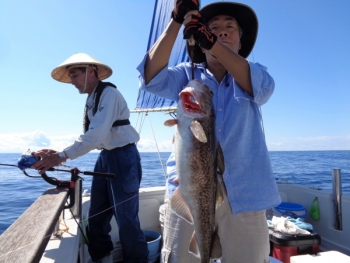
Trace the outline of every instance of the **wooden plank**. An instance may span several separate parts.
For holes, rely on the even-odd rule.
[[[28,262],[34,263],[39,262],[56,224],[60,214],[66,202],[68,193],[68,189],[48,189],[0,236],[0,262],[27,263]]]

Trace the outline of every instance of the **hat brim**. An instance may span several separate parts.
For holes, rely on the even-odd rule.
[[[66,83],[71,83],[71,80],[69,76],[69,72],[70,66],[79,67],[79,66],[84,67],[88,67],[86,66],[92,65],[96,66],[99,80],[103,80],[111,76],[112,74],[112,69],[108,66],[88,55],[83,53],[77,53],[72,56],[65,61],[53,70],[51,74],[52,78],[53,78],[58,81]]]
[[[208,4],[199,11],[204,21],[208,22],[212,18],[219,15],[226,15],[231,16],[236,19],[243,32],[241,39],[241,48],[238,53],[240,55],[245,58],[247,58],[251,52],[255,44],[258,32],[258,20],[256,15],[254,11],[248,6],[240,3],[228,2],[218,2],[216,3]],[[187,44],[187,51],[189,56],[194,63],[201,63],[206,60],[205,55],[197,44],[194,46],[193,55],[192,59],[188,43]]]

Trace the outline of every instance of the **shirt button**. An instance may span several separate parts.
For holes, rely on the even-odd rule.
[[[221,129],[218,129],[218,132],[221,132]]]
[[[222,108],[219,108],[219,111],[222,112]]]

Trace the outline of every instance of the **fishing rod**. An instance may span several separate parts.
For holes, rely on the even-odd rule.
[[[32,169],[31,166],[36,163],[38,159],[32,155],[25,155],[24,153],[18,161],[18,165],[10,164],[4,164],[0,163],[0,166],[4,166],[13,167],[19,168],[26,176],[34,178],[42,178],[42,176],[33,176],[26,173],[25,169]],[[108,177],[111,178],[115,178],[116,176],[115,174],[109,173],[92,172],[88,171],[81,171],[77,170],[81,173],[85,175],[98,176]],[[59,169],[53,167],[48,169],[48,171],[67,172],[71,172],[71,170]],[[73,168],[76,169],[78,168]]]
[[[52,167],[46,171],[69,172],[71,175],[71,181],[66,181],[60,180],[54,177],[51,177],[44,173],[39,176],[32,176],[27,173],[25,169],[32,169],[31,166],[40,160],[31,154],[30,150],[26,151],[18,160],[17,165],[11,164],[0,164],[0,166],[4,166],[13,167],[19,168],[26,176],[33,178],[42,178],[51,185],[55,185],[57,189],[68,188],[69,190],[69,195],[70,201],[69,205],[68,205],[63,208],[70,208],[74,205],[75,201],[75,185],[76,181],[80,179],[82,180],[84,179],[77,175],[81,174],[95,176],[100,176],[110,178],[116,178],[116,174],[111,173],[107,173],[84,171],[80,171],[79,169],[75,168],[69,170],[63,169],[59,169]]]

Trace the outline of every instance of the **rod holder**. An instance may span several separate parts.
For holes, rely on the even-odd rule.
[[[333,196],[334,211],[335,217],[335,223],[334,225],[336,230],[342,230],[342,203],[341,205],[342,191],[341,173],[341,169],[332,169],[332,176]]]
[[[75,194],[75,202],[73,207],[72,208],[72,212],[74,216],[80,219],[81,219],[82,203],[82,179],[79,178],[76,182],[75,185],[75,191],[74,196]]]

